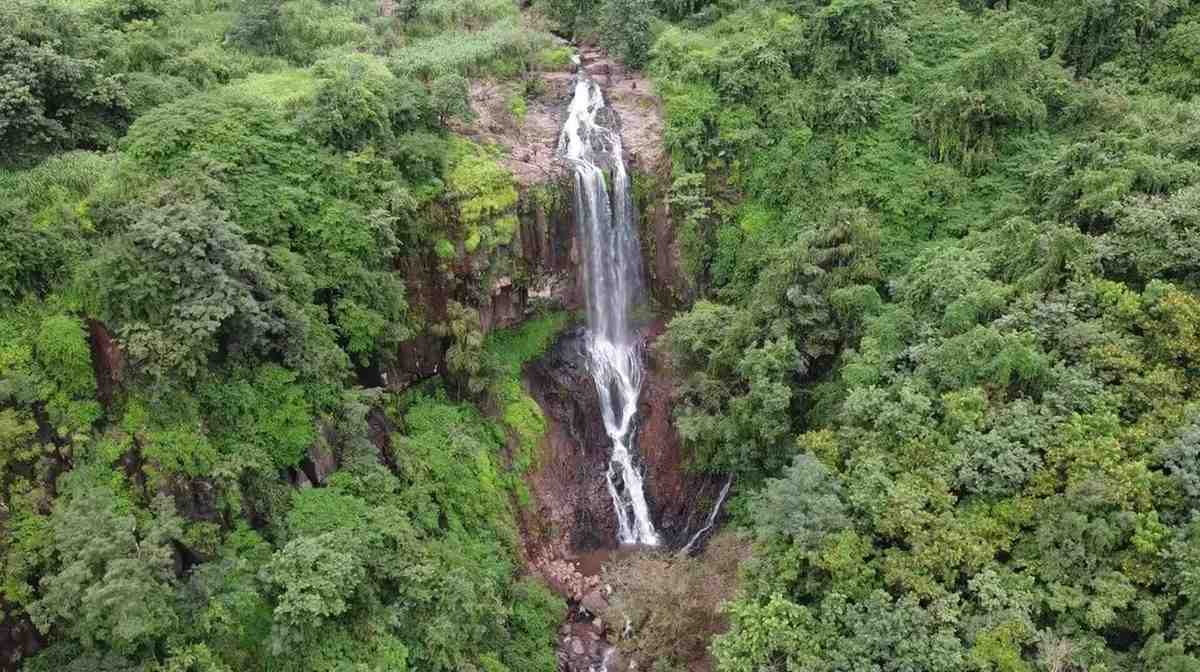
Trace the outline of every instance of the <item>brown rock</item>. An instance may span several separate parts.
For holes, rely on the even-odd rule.
[[[580,601],[580,606],[591,614],[597,616],[603,613],[608,606],[608,602],[599,590],[593,590],[585,595]]]

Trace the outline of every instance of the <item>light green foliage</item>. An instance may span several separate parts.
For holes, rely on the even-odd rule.
[[[264,569],[271,585],[280,592],[274,612],[276,627],[280,630],[276,634],[276,653],[280,652],[294,629],[311,629],[319,631],[329,620],[340,616],[350,609],[356,593],[366,578],[362,560],[351,551],[349,529],[341,534],[332,532],[313,537],[302,537],[288,543]]]
[[[254,370],[236,370],[227,378],[212,381],[202,388],[201,397],[219,445],[226,454],[242,454],[247,460],[265,456],[264,462],[277,468],[296,466],[316,439],[316,425],[311,401],[306,399],[306,389],[297,383],[298,373],[273,364],[265,364]]]
[[[420,400],[405,416],[408,435],[400,439],[396,457],[403,477],[418,485],[406,493],[410,510],[421,528],[431,532],[445,527],[449,532],[460,534],[467,530],[492,530],[496,541],[506,544],[516,544],[515,535],[504,521],[509,509],[495,456],[500,443],[495,428],[481,422],[477,413],[467,407],[455,406],[430,400]]]
[[[473,28],[487,25],[499,19],[517,17],[518,11],[514,4],[505,0],[426,0],[412,3],[416,10],[413,20],[421,24],[419,30],[436,32],[459,27]]]
[[[247,95],[262,98],[285,108],[294,107],[301,107],[316,96],[318,81],[311,70],[295,68],[268,73],[262,73],[251,75],[235,83],[232,89]]]
[[[16,302],[28,294],[42,295],[69,276],[69,271],[86,253],[88,246],[86,241],[93,228],[82,198],[111,170],[112,162],[98,154],[83,152],[72,152],[47,159],[36,168],[26,171],[0,171],[0,223],[0,302]]]
[[[461,228],[464,248],[468,255],[480,249],[487,252],[500,245],[510,244],[516,231],[516,210],[518,195],[512,175],[484,148],[466,141],[458,141],[453,145],[450,171],[447,177],[448,191],[458,209],[458,224]]]
[[[538,51],[548,43],[546,35],[531,30],[514,18],[501,18],[485,28],[473,31],[452,30],[414,41],[394,52],[392,66],[397,73],[428,78],[449,73],[457,73],[471,76],[487,74],[509,76],[519,73]]]
[[[543,354],[566,324],[568,315],[561,313],[550,313],[529,320],[517,328],[490,334],[484,345],[488,361],[494,372],[493,379],[488,388],[488,393],[500,409],[502,420],[507,428],[516,435],[518,452],[511,457],[513,469],[522,474],[536,466],[540,444],[546,432],[546,424],[540,408],[524,388],[521,381],[522,367],[528,362]]]
[[[133,399],[129,404],[122,422],[122,428],[147,463],[142,470],[153,479],[169,478],[174,475],[199,476],[211,472],[217,462],[217,452],[206,435],[196,430],[194,409],[188,407],[187,400],[158,400],[153,406],[157,412],[152,418],[150,409],[152,405],[140,399]],[[129,442],[120,442],[110,447],[114,449],[126,449],[130,447]],[[175,408],[163,408],[172,401],[176,401]],[[113,461],[121,456],[109,454]]]
[[[46,409],[51,421],[63,436],[69,436],[73,431],[85,430],[100,417],[101,411],[95,398],[96,384],[92,365],[91,350],[86,338],[83,326],[77,317],[60,314],[42,320],[35,342],[35,351],[38,362],[57,390],[47,401]]]
[[[447,306],[447,323],[439,330],[452,340],[446,354],[447,371],[452,377],[462,382],[458,385],[460,391],[471,396],[476,396],[483,392],[491,375],[488,362],[483,355],[484,349],[484,337],[478,311],[464,306],[456,301],[450,301]]]
[[[60,314],[49,317],[42,321],[37,338],[37,356],[40,362],[67,392],[88,392],[92,390],[90,351],[85,340],[83,325],[78,318]]]
[[[553,661],[553,632],[563,614],[563,603],[531,580],[513,580],[515,533],[496,468],[500,439],[473,410],[430,398],[414,398],[405,416],[405,435],[395,435],[399,479],[372,461],[359,463],[333,476],[328,487],[295,494],[287,525],[290,539],[263,569],[275,599],[272,637],[280,658],[313,670],[341,655],[378,669],[457,670],[495,660],[512,670],[540,670]]]

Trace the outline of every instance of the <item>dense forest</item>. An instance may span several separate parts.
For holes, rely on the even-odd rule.
[[[612,567],[613,609],[629,623],[619,648],[656,672],[1200,671],[1200,203],[1200,3],[1186,0],[186,0],[7,0],[0,12],[0,380],[0,668],[53,672],[403,671],[550,672],[568,603],[525,565],[521,522],[546,422],[520,375],[578,315],[538,304],[518,323],[495,330],[479,307],[497,284],[531,275],[513,247],[525,208],[550,196],[518,185],[497,148],[469,138],[473,86],[490,82],[514,121],[547,95],[544,73],[569,68],[573,45],[598,44],[649,79],[660,102],[667,168],[639,179],[639,196],[667,201],[687,288],[653,294],[665,331],[651,347],[674,375],[674,421],[692,473],[734,478],[725,531],[696,559],[650,552]],[[388,376],[422,339],[437,343],[439,364],[407,381]],[[436,308],[415,282],[417,265],[451,289]]]

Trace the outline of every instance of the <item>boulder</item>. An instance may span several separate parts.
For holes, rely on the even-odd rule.
[[[597,617],[605,611],[609,605],[607,601],[599,590],[593,590],[585,595],[580,601],[580,606],[589,613]]]

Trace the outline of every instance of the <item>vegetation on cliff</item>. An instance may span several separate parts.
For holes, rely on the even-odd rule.
[[[559,33],[595,40],[651,76],[662,102],[677,253],[697,299],[672,319],[659,345],[677,375],[675,423],[696,471],[736,475],[731,519],[753,551],[722,535],[710,563],[642,556],[616,569],[612,622],[637,621],[626,649],[668,671],[695,663],[702,645],[722,672],[872,670],[956,671],[1200,670],[1200,395],[1200,2],[1176,0],[538,0]],[[470,117],[471,79],[503,80],[514,118],[539,89],[536,72],[568,55],[508,0],[10,0],[0,13],[0,388],[0,628],[26,634],[0,663],[35,670],[146,672],[465,670],[550,671],[564,603],[523,571],[515,518],[545,419],[519,382],[520,366],[544,348],[565,318],[552,313],[506,334],[486,333],[482,301],[525,269],[507,251],[519,231],[517,187],[496,153],[450,131]],[[386,376],[419,337],[437,341],[435,371],[403,393],[387,392]]]
[[[401,2],[396,16],[380,16],[375,0],[17,0],[0,7],[0,200],[0,603],[6,638],[30,621],[39,634],[4,645],[0,668],[65,671],[422,670],[541,671],[554,668],[554,632],[563,616],[563,601],[525,573],[515,521],[540,416],[515,381],[521,360],[538,352],[562,318],[543,319],[536,334],[498,337],[490,365],[470,370],[468,359],[484,350],[478,307],[500,273],[512,273],[517,191],[492,152],[450,132],[448,126],[470,115],[467,75],[533,76],[549,38],[520,20],[511,2]],[[428,332],[451,350],[449,371],[403,395],[381,391],[378,380],[400,363],[400,344]],[[415,301],[398,267],[425,258],[449,278],[451,311]],[[501,407],[500,422],[481,415],[473,403]]]

